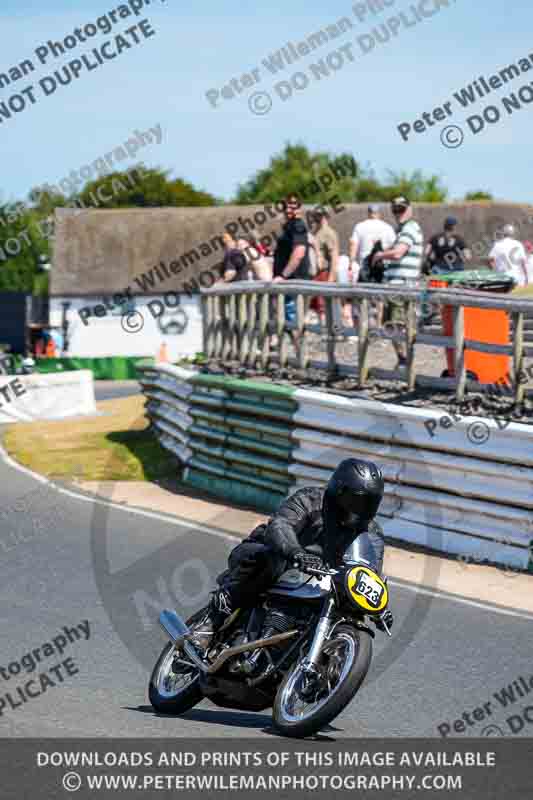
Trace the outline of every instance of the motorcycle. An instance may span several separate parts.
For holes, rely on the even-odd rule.
[[[338,569],[289,567],[276,585],[260,596],[254,608],[233,613],[204,649],[196,641],[208,608],[203,608],[185,622],[175,611],[164,610],[158,619],[170,641],[163,650],[153,670],[149,685],[149,698],[154,710],[164,714],[184,714],[205,698],[221,707],[250,711],[262,711],[272,707],[274,728],[283,735],[300,738],[314,735],[337,717],[355,696],[362,684],[370,666],[374,633],[368,623],[372,619],[390,636],[386,612],[389,600],[387,581],[375,571],[372,556],[373,551],[367,534],[361,534],[347,550]],[[317,554],[316,548],[310,546],[307,551]]]

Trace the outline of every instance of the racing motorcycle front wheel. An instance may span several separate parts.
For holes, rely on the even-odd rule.
[[[359,689],[368,671],[372,656],[372,636],[368,631],[341,624],[335,630],[331,638],[326,641],[322,647],[318,669],[314,674],[305,669],[305,659],[301,659],[289,670],[278,690],[273,709],[273,719],[276,729],[285,736],[303,738],[317,733],[338,716],[353,698]]]
[[[163,650],[153,670],[149,684],[149,699],[154,709],[162,714],[182,714],[189,710],[202,700],[203,695],[199,685],[199,673],[197,667],[185,664],[186,656],[182,650],[176,648],[173,642],[169,642]],[[187,625],[192,629],[204,620],[207,612],[207,607],[202,609],[187,621]]]

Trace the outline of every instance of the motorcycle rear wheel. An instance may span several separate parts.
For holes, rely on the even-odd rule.
[[[306,678],[302,668],[302,660],[298,661],[286,675],[278,690],[273,707],[273,719],[275,728],[285,736],[303,738],[316,734],[338,716],[353,698],[359,689],[368,671],[372,656],[372,637],[369,632],[346,625],[339,625],[332,638],[324,644],[321,661],[321,678],[313,695],[306,696]]]
[[[184,665],[175,663],[175,658],[182,657],[187,661],[187,656],[180,650],[176,650],[174,643],[168,642],[155,665],[150,678],[148,693],[150,702],[154,709],[161,714],[182,714],[189,710],[202,700],[203,696],[199,683],[199,673],[196,667],[188,668]],[[199,622],[204,618],[208,607],[202,609],[186,621],[189,627],[194,627],[194,623]]]

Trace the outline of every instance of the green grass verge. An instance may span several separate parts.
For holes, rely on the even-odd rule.
[[[149,431],[149,424],[144,414],[144,397],[130,397],[106,401],[98,404],[99,410],[105,412],[100,416],[36,423],[21,423],[10,426],[4,437],[4,445],[8,453],[19,463],[41,474],[53,479],[75,479],[85,481],[121,480],[126,481],[153,481],[177,477],[178,467],[176,459],[160,445],[153,433]]]

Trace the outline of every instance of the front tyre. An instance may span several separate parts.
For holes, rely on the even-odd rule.
[[[281,733],[287,736],[301,738],[313,735],[322,729],[339,715],[357,693],[368,671],[372,655],[372,637],[369,632],[344,624],[337,627],[332,637],[323,646],[319,668],[319,677],[314,681],[309,681],[302,668],[302,660],[295,664],[285,677],[279,688],[274,702],[273,715],[274,726]]]
[[[176,661],[177,658],[187,659],[182,650],[176,650],[174,643],[170,641],[163,650],[154,668],[150,679],[148,692],[150,702],[155,710],[163,714],[182,714],[194,707],[203,697],[199,684],[199,677],[198,668],[193,666],[189,667]],[[204,608],[186,622],[194,630],[194,624],[204,619],[207,609]]]

